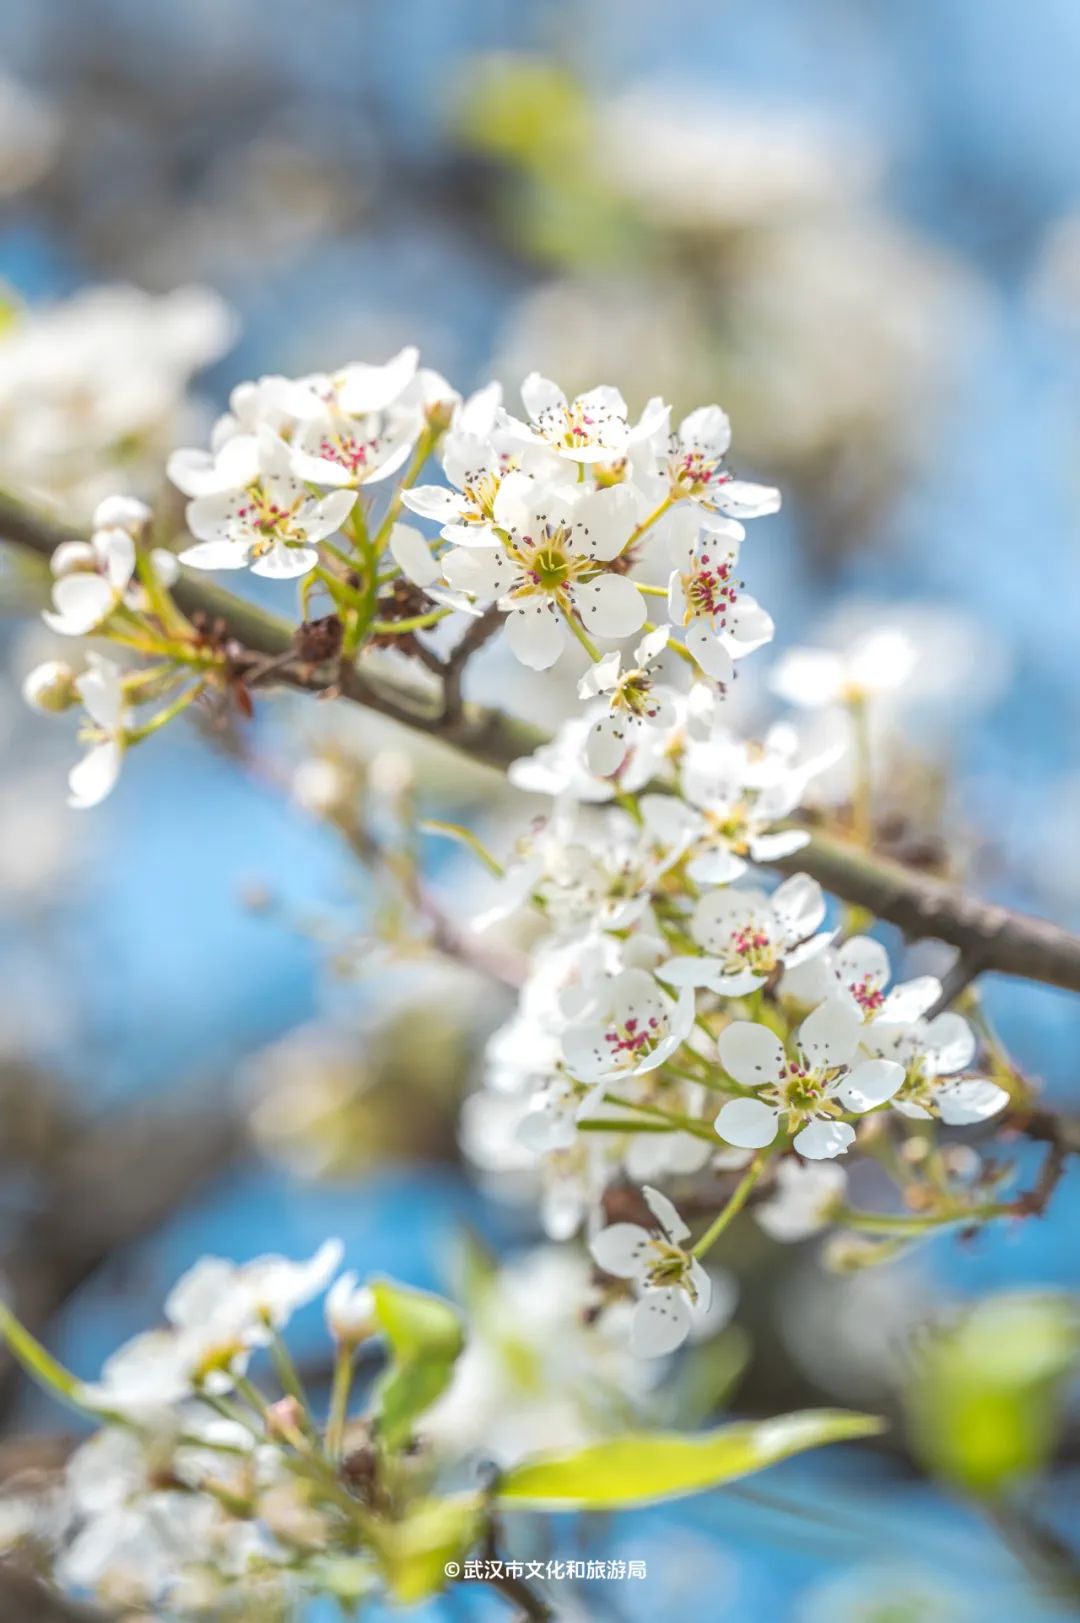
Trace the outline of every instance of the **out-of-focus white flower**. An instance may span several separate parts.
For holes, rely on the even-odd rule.
[[[688,1336],[695,1318],[707,1314],[711,1298],[711,1280],[701,1263],[682,1246],[690,1232],[669,1199],[648,1185],[641,1191],[657,1222],[651,1230],[633,1223],[616,1223],[601,1230],[590,1243],[590,1251],[598,1266],[615,1277],[634,1280],[640,1295],[631,1321],[630,1342],[632,1352],[643,1357],[661,1356],[675,1350]]]
[[[863,1026],[857,1016],[846,1004],[824,1003],[803,1022],[798,1034],[799,1058],[790,1060],[776,1034],[761,1024],[737,1020],[723,1030],[718,1040],[719,1059],[736,1082],[755,1091],[756,1096],[735,1098],[723,1106],[715,1121],[719,1137],[742,1148],[761,1148],[773,1143],[782,1116],[786,1116],[798,1152],[810,1159],[829,1159],[847,1150],[856,1138],[853,1126],[836,1118],[846,1111],[863,1113],[892,1098],[904,1080],[903,1066],[887,1060],[856,1060]]]
[[[775,1187],[770,1197],[753,1208],[753,1216],[772,1239],[785,1243],[793,1243],[810,1237],[826,1228],[832,1220],[831,1213],[842,1202],[846,1185],[846,1174],[842,1166],[830,1161],[804,1163],[793,1157],[784,1157],[776,1166]]]
[[[695,1004],[693,989],[683,988],[674,1000],[658,986],[654,977],[644,969],[629,968],[596,989],[599,1013],[569,1027],[563,1038],[563,1049],[568,1069],[589,1082],[617,1076],[636,1076],[654,1070],[673,1057],[693,1027]]]
[[[89,718],[80,735],[92,746],[69,774],[69,804],[75,809],[90,809],[106,798],[117,782],[122,764],[130,713],[124,694],[122,673],[116,663],[91,651],[87,656],[89,668],[75,680],[75,687]]]
[[[742,997],[762,986],[781,965],[790,968],[815,959],[826,951],[834,933],[818,931],[825,915],[825,902],[819,884],[802,873],[786,880],[770,896],[763,891],[726,889],[708,892],[698,900],[690,921],[690,934],[702,949],[700,954],[673,957],[657,967],[657,977],[675,986],[705,987],[726,997]]]
[[[961,1015],[948,1010],[929,1020],[919,1019],[931,1002],[916,995],[913,999],[900,999],[886,1018],[886,1010],[864,1030],[862,1041],[867,1049],[897,1062],[905,1072],[904,1084],[892,1101],[894,1108],[914,1120],[938,1117],[948,1126],[974,1125],[995,1116],[1010,1102],[1008,1092],[986,1077],[957,1075],[968,1070],[976,1056],[976,1040],[970,1025]],[[905,993],[902,986],[895,993]]]
[[[357,1274],[351,1271],[343,1274],[332,1284],[327,1294],[325,1306],[326,1323],[331,1334],[338,1342],[352,1345],[371,1335],[375,1326],[375,1298],[370,1287],[361,1285]]]
[[[150,493],[158,487],[160,465],[186,422],[186,390],[193,373],[222,354],[234,335],[233,317],[219,297],[205,288],[185,288],[159,297],[125,285],[89,289],[60,304],[28,308],[0,338],[0,484],[35,498],[49,498],[66,519],[82,524],[121,477],[129,488]]]
[[[71,708],[79,699],[76,674],[64,661],[50,660],[37,666],[28,673],[22,684],[22,694],[27,704],[39,711],[49,713],[59,713]]]
[[[817,708],[826,705],[861,702],[883,693],[893,692],[907,681],[915,665],[916,651],[911,641],[902,631],[882,627],[858,639],[845,654],[814,648],[795,648],[784,654],[770,674],[770,687],[783,699],[802,708]]]

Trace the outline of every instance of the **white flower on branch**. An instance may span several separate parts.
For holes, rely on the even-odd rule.
[[[641,1191],[656,1221],[650,1229],[634,1223],[616,1223],[601,1230],[591,1241],[590,1250],[598,1266],[615,1277],[632,1280],[638,1289],[638,1300],[631,1323],[630,1350],[643,1357],[662,1356],[675,1350],[688,1336],[695,1320],[707,1315],[711,1300],[711,1280],[701,1263],[682,1246],[690,1232],[670,1200],[655,1189],[647,1186]]]
[[[633,526],[636,505],[633,493],[624,486],[598,490],[536,485],[522,474],[509,474],[502,482],[493,502],[497,527],[508,536],[505,544],[453,548],[443,560],[445,577],[451,586],[487,601],[494,599],[507,614],[506,633],[510,649],[526,666],[540,671],[554,664],[565,646],[564,624],[568,618],[594,635],[617,640],[640,629],[646,617],[645,604],[633,580],[607,567],[618,557]]]
[[[180,555],[180,561],[192,567],[210,570],[252,568],[252,573],[282,580],[308,574],[320,560],[315,544],[338,531],[356,502],[353,490],[337,490],[322,498],[312,497],[295,470],[288,445],[270,430],[263,427],[254,441],[239,454],[240,440],[228,441],[219,462],[232,447],[236,460],[221,474],[237,483],[194,498],[187,507],[187,524],[198,542]]]
[[[675,956],[657,968],[657,977],[674,986],[704,987],[726,997],[742,997],[764,985],[777,970],[815,961],[827,948],[835,933],[818,930],[825,916],[825,902],[819,884],[801,873],[786,880],[770,895],[758,890],[712,890],[698,900],[690,921],[690,934],[701,949],[700,954]]]
[[[755,1090],[755,1096],[735,1098],[724,1105],[716,1119],[716,1131],[726,1142],[745,1148],[762,1148],[772,1143],[784,1116],[798,1152],[810,1159],[827,1159],[846,1151],[855,1140],[855,1129],[841,1118],[845,1112],[862,1113],[890,1100],[904,1081],[904,1067],[886,1059],[857,1060],[862,1024],[848,1005],[825,1002],[799,1027],[796,1057],[789,1057],[777,1035],[765,1025],[737,1020],[722,1031],[717,1044],[721,1063],[739,1085]]]
[[[626,404],[618,390],[602,384],[570,401],[556,384],[533,371],[522,384],[521,394],[529,419],[527,423],[504,414],[505,426],[527,443],[551,446],[561,457],[578,464],[615,463],[624,457],[631,446],[666,428],[669,409],[659,397],[650,400],[637,424],[630,425]]]

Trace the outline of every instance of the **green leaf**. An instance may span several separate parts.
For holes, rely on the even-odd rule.
[[[372,1283],[376,1317],[388,1341],[392,1354],[390,1366],[379,1382],[375,1394],[375,1409],[383,1441],[391,1448],[399,1446],[409,1438],[415,1418],[432,1405],[449,1384],[455,1362],[465,1344],[461,1320],[455,1309],[438,1296],[384,1280]]]
[[[756,1472],[791,1455],[825,1444],[870,1436],[884,1430],[884,1422],[877,1417],[845,1411],[802,1411],[755,1423],[732,1424],[703,1434],[653,1433],[629,1434],[567,1454],[542,1456],[514,1467],[500,1480],[496,1496],[512,1505],[553,1511],[579,1508],[601,1510],[647,1505],[709,1489]]]
[[[992,1498],[1046,1468],[1059,1433],[1067,1383],[1080,1362],[1080,1313],[1067,1297],[1012,1291],[986,1299],[958,1320],[925,1340],[906,1393],[908,1427],[914,1453],[933,1474],[969,1493]]]
[[[479,1537],[483,1519],[482,1503],[477,1495],[465,1495],[439,1499],[419,1500],[402,1521],[381,1525],[377,1536],[379,1558],[388,1585],[397,1601],[405,1605],[413,1604],[445,1587],[447,1563],[462,1564],[465,1556]]]

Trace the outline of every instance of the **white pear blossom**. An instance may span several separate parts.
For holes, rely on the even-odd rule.
[[[832,1215],[843,1200],[847,1179],[843,1167],[832,1161],[803,1162],[794,1157],[784,1157],[777,1164],[775,1170],[775,1186],[769,1198],[754,1206],[753,1215],[761,1227],[772,1239],[785,1243],[797,1242],[819,1233],[832,1222]]]
[[[122,671],[113,661],[90,651],[87,656],[88,668],[74,683],[88,717],[79,736],[91,746],[68,775],[69,803],[75,809],[89,809],[98,804],[111,792],[119,777],[131,716],[124,692]]]
[[[668,1198],[648,1185],[641,1191],[656,1221],[652,1228],[630,1223],[616,1223],[601,1230],[590,1243],[590,1251],[598,1266],[615,1277],[633,1280],[639,1293],[631,1324],[630,1350],[642,1357],[662,1356],[675,1350],[688,1336],[695,1320],[707,1314],[711,1298],[711,1280],[701,1263],[682,1245],[691,1233]]]
[[[597,995],[602,998],[601,1013],[571,1025],[563,1036],[563,1052],[569,1070],[587,1081],[640,1075],[655,1069],[671,1059],[686,1040],[694,1024],[695,1003],[693,989],[683,988],[676,1001],[660,988],[652,974],[641,968],[628,968],[609,981]]]
[[[830,754],[797,762],[787,741],[771,735],[762,746],[749,743],[723,728],[715,728],[707,739],[689,738],[681,761],[680,782],[682,797],[655,797],[643,811],[647,822],[672,836],[676,825],[689,839],[693,849],[687,868],[690,878],[701,884],[727,884],[746,871],[747,861],[768,862],[797,851],[808,843],[809,835],[799,828],[775,829],[774,825],[791,815],[802,801],[808,781],[835,757]]]
[[[51,566],[55,579],[52,591],[53,608],[43,612],[42,618],[50,630],[64,636],[85,636],[99,626],[121,602],[134,574],[136,561],[135,542],[127,530],[113,526],[95,530],[88,542],[72,541],[62,543],[52,554]]]
[[[642,788],[662,766],[666,741],[664,732],[656,727],[639,731],[635,748],[625,758],[617,773],[600,778],[589,770],[586,759],[587,740],[592,727],[606,712],[598,706],[590,706],[584,714],[571,717],[560,725],[552,737],[529,755],[512,762],[507,773],[508,781],[515,787],[528,792],[555,797],[565,796],[577,802],[598,804],[612,800],[619,791],[632,793]]]
[[[521,435],[498,423],[501,388],[493,384],[464,402],[443,445],[442,467],[451,488],[441,485],[418,486],[403,492],[403,504],[418,516],[438,522],[442,536],[460,546],[495,544],[495,500],[503,479],[511,472],[550,482],[559,478],[562,471],[558,454],[544,445],[523,443]]]
[[[667,646],[670,633],[665,626],[647,634],[634,651],[632,663],[621,669],[622,657],[618,650],[614,650],[592,665],[578,683],[578,695],[584,700],[606,696],[609,710],[594,721],[588,733],[585,750],[587,763],[591,771],[601,778],[617,772],[637,742],[639,733],[648,728],[671,729],[677,716],[674,696],[670,689],[655,680],[655,670]]]
[[[802,708],[817,708],[830,705],[857,703],[894,690],[903,685],[913,672],[918,652],[911,639],[900,629],[881,627],[858,638],[845,653],[820,648],[806,647],[791,649],[781,657],[770,675],[770,685],[775,693],[788,702]]]
[[[540,671],[554,664],[566,643],[561,618],[574,617],[592,634],[617,640],[640,629],[646,617],[645,605],[635,583],[626,575],[605,567],[618,557],[634,524],[635,497],[624,485],[595,491],[571,487],[537,486],[523,475],[511,474],[502,481],[494,503],[497,525],[507,536],[506,544],[451,549],[442,562],[448,584],[485,600],[496,599],[507,614],[506,631],[509,646],[523,664]]]
[[[845,1151],[855,1140],[854,1127],[838,1118],[845,1112],[862,1113],[890,1100],[904,1081],[904,1068],[889,1059],[857,1060],[862,1025],[855,1012],[845,1004],[827,1002],[814,1011],[799,1028],[796,1057],[789,1057],[776,1034],[765,1025],[739,1020],[726,1027],[717,1041],[720,1061],[736,1082],[755,1090],[755,1096],[735,1098],[724,1105],[716,1119],[716,1132],[727,1142],[745,1148],[763,1148],[774,1141],[782,1115],[794,1136],[794,1147],[808,1159],[829,1159]]]
[[[338,531],[355,503],[355,492],[339,489],[322,498],[313,498],[294,470],[289,447],[269,429],[262,428],[255,442],[255,473],[249,456],[242,468],[230,469],[230,477],[250,474],[248,482],[195,497],[187,507],[187,525],[198,541],[180,555],[180,561],[196,568],[212,570],[251,567],[254,574],[283,579],[307,574],[319,562],[317,543]]]
[[[929,1004],[918,1010],[918,1001],[894,1006],[896,1024],[884,1012],[863,1033],[862,1043],[872,1052],[898,1062],[905,1074],[904,1083],[892,1102],[895,1109],[913,1119],[939,1118],[948,1126],[976,1125],[998,1114],[1010,1102],[1007,1091],[986,1077],[964,1075],[976,1058],[976,1038],[968,1022],[959,1014],[948,1010],[927,1021],[915,1016],[916,1008],[921,1015]]]
[[[637,424],[630,425],[625,399],[611,386],[599,386],[569,401],[558,385],[532,371],[520,387],[529,422],[525,423],[505,415],[506,426],[525,441],[550,446],[563,458],[578,464],[615,463],[624,457],[631,446],[642,441],[666,426],[669,409],[660,398],[651,398]]]
[[[759,890],[722,889],[708,892],[698,900],[690,921],[690,934],[701,949],[701,954],[676,956],[658,967],[657,976],[671,985],[703,987],[727,997],[742,997],[764,985],[778,969],[814,960],[826,951],[834,933],[818,929],[825,917],[825,902],[819,884],[802,873],[783,882],[771,895]]]
[[[724,460],[731,444],[731,426],[726,414],[716,404],[699,408],[684,418],[663,449],[657,453],[658,469],[673,500],[689,499],[707,512],[720,513],[734,519],[751,519],[775,513],[782,503],[777,489],[737,479],[727,470]]]
[[[685,644],[703,671],[721,684],[730,681],[734,673],[734,661],[764,645],[774,636],[773,620],[745,590],[737,575],[740,543],[745,533],[742,525],[728,519],[690,514],[690,533],[682,536],[681,554],[668,582],[668,609],[673,624],[684,629]],[[685,515],[675,513],[677,524]]]

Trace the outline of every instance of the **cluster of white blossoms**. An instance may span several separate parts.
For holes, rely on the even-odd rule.
[[[529,910],[545,922],[514,1017],[492,1038],[485,1090],[468,1104],[465,1141],[482,1165],[534,1167],[548,1233],[564,1238],[586,1227],[598,1265],[637,1296],[632,1345],[642,1353],[667,1353],[709,1307],[709,1278],[700,1261],[716,1234],[687,1247],[688,1229],[655,1183],[710,1168],[744,1170],[744,1181],[776,1183],[765,1208],[772,1233],[806,1232],[821,1186],[790,1170],[843,1155],[859,1142],[860,1123],[885,1111],[953,1126],[980,1122],[1005,1107],[1006,1090],[976,1073],[976,1036],[960,1014],[937,1011],[943,988],[927,976],[885,991],[891,971],[881,945],[832,921],[818,882],[791,869],[810,836],[798,817],[809,784],[835,762],[837,752],[808,754],[786,724],[753,741],[735,734],[723,703],[739,662],[771,641],[774,624],[740,578],[746,521],[777,511],[779,494],[729,470],[730,423],[717,405],[698,408],[676,424],[660,398],[633,418],[616,389],[600,386],[572,399],[536,373],[524,380],[521,415],[510,412],[496,383],[464,400],[408,348],[387,362],[295,379],[269,376],[237,388],[206,449],[175,451],[168,473],[188,499],[185,565],[299,579],[305,620],[313,592],[325,592],[340,630],[333,658],[362,665],[369,646],[426,652],[417,641],[457,615],[500,616],[510,651],[537,672],[575,649],[581,707],[551,742],[509,770],[513,784],[553,796],[555,809],[520,839],[478,928]],[[90,805],[111,788],[124,752],[210,687],[229,688],[232,658],[181,615],[170,592],[176,559],[151,547],[149,514],[127,501],[100,508],[92,541],[59,548],[49,625],[60,634],[111,637],[161,661],[131,677],[96,652],[81,677],[55,666],[31,676],[27,695],[43,709],[85,705],[91,751],[72,776],[72,803]],[[782,667],[786,696],[809,704],[829,695],[863,717],[876,689],[903,679],[887,634],[851,663],[805,651]],[[603,1227],[604,1195],[621,1177],[646,1186],[642,1226]],[[141,722],[135,707],[169,694],[169,704]],[[763,871],[779,864],[789,876],[777,885]],[[437,461],[446,480],[420,483]],[[400,522],[405,509],[434,533]]]
[[[234,334],[234,317],[218,295],[203,287],[184,288],[159,296],[124,285],[92,288],[57,304],[5,309],[0,338],[0,488],[45,505],[71,523],[83,523],[122,478],[129,488],[149,497],[160,489],[162,464],[171,446],[198,421],[187,394],[193,375],[225,352]]]

